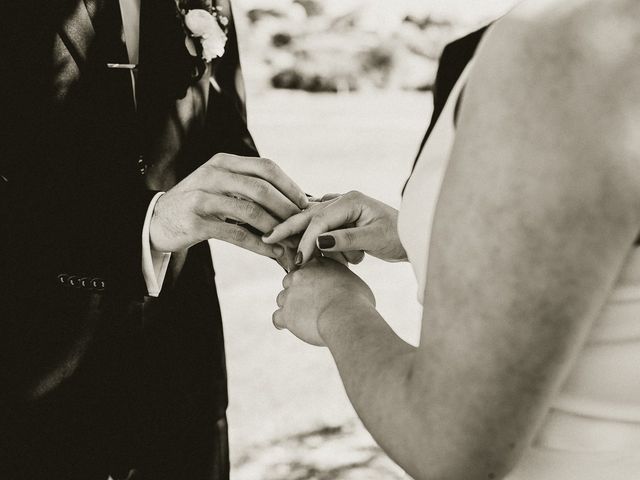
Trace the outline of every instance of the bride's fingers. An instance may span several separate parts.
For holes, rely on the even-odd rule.
[[[298,214],[294,215],[275,227],[272,231],[265,234],[262,238],[265,243],[269,244],[273,244],[281,242],[302,232],[307,228],[313,218],[315,212],[311,208]]]
[[[356,251],[362,251],[373,250],[375,246],[375,242],[379,241],[380,233],[379,228],[373,225],[329,231],[318,236],[316,240],[317,247],[323,252],[348,252],[350,256]]]
[[[292,285],[293,281],[293,276],[295,275],[295,271],[288,273],[283,279],[282,284],[285,289],[289,288]]]
[[[323,256],[331,259],[346,266],[348,265],[349,261],[343,253],[339,252],[325,252],[327,253],[323,253]]]
[[[285,305],[286,299],[287,290],[285,289],[286,290],[282,290],[278,295],[276,299],[276,304],[281,308]]]
[[[277,330],[283,330],[286,328],[284,322],[283,314],[282,309],[278,309],[273,313],[272,318],[272,322],[274,326]]]
[[[364,259],[366,253],[362,250],[353,250],[355,251],[350,251],[342,252],[342,253],[350,264],[356,265],[361,263]]]
[[[299,255],[296,263],[300,265],[312,259],[316,246],[316,241],[319,236],[327,232],[350,225],[357,221],[361,213],[361,204],[350,200],[346,197],[342,197],[332,203],[321,211],[312,219],[303,235],[298,248]],[[362,248],[350,248],[343,251],[357,250]]]
[[[295,243],[296,248],[302,233],[306,230],[312,220],[324,210],[340,199],[334,200],[319,202],[310,201],[310,206],[305,210],[288,218],[278,225],[272,230],[263,236],[263,242],[270,244],[288,242],[291,238]]]

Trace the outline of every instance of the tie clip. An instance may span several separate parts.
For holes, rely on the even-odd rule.
[[[112,69],[137,70],[138,66],[137,64],[132,64],[112,63],[107,63],[107,68]]]

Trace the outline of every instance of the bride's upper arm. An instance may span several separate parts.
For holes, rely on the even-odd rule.
[[[479,50],[461,108],[456,139],[436,211],[430,251],[421,343],[411,377],[428,434],[424,451],[439,451],[437,456],[424,456],[436,478],[452,478],[450,471],[477,472],[477,478],[498,478],[508,471],[531,440],[553,396],[561,384],[615,282],[640,228],[640,145],[638,141],[640,90],[637,85],[623,85],[640,63],[638,49],[623,52],[602,43],[598,27],[605,28],[611,19],[601,12],[584,12],[582,4],[594,3],[574,1],[574,16],[563,10],[561,17],[537,10],[533,16],[520,8],[495,27]],[[599,2],[601,9],[614,16],[605,5],[622,7],[625,1]]]

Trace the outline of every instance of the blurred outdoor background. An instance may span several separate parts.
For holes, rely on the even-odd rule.
[[[262,155],[275,160],[309,193],[345,192],[354,188],[398,207],[402,190],[430,116],[432,87],[438,59],[444,44],[503,14],[517,0],[232,0],[241,42],[241,52],[248,96],[249,124]],[[407,478],[388,460],[361,426],[347,398],[328,350],[305,346],[288,333],[275,331],[270,321],[284,272],[273,262],[225,244],[212,243],[225,324],[230,396],[229,416],[233,480],[382,480]],[[416,299],[417,292],[410,265],[387,265],[370,257],[354,270],[370,284],[377,298],[379,310],[400,336],[415,345],[419,334],[421,311]]]

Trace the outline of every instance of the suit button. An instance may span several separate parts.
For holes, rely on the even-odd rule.
[[[105,283],[103,279],[99,278],[95,278],[90,281],[91,288],[92,288],[98,291],[101,291],[105,289]]]
[[[67,285],[68,280],[69,276],[66,274],[59,274],[57,278],[59,286],[60,285]]]
[[[144,155],[140,154],[137,162],[138,170],[141,176],[145,175],[147,170],[147,166],[144,159]]]
[[[86,289],[90,287],[90,279],[86,277],[82,277],[84,278],[80,278],[78,281],[80,288],[82,288]]]
[[[80,286],[80,282],[78,277],[76,276],[69,276],[67,282],[68,285],[75,288],[79,288]]]

